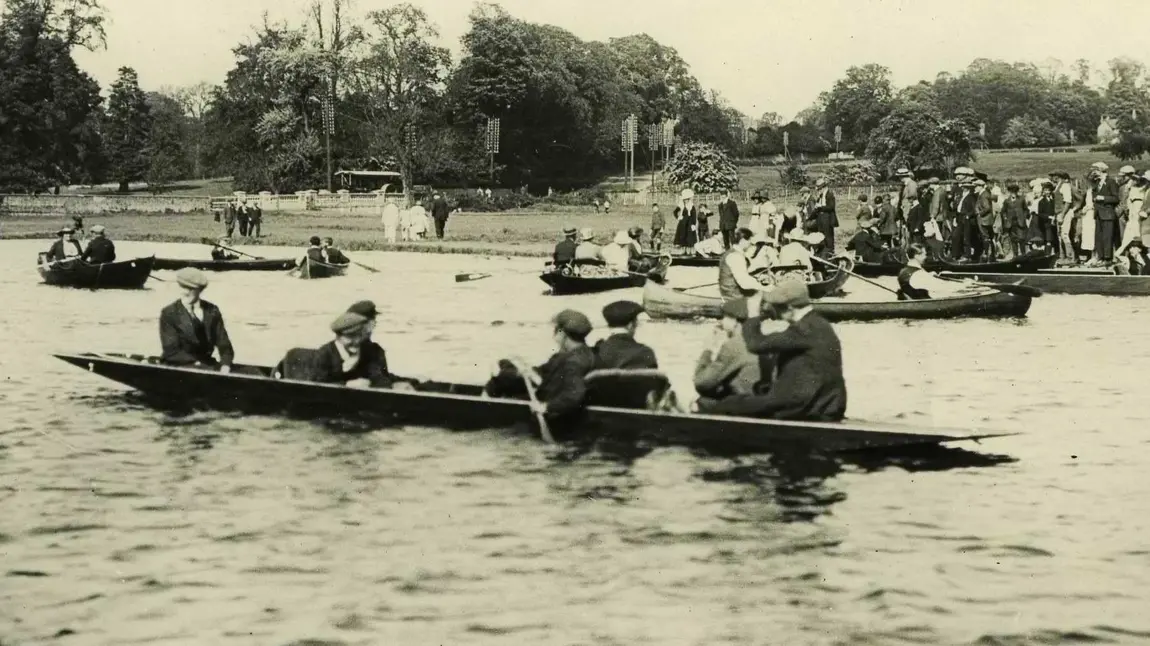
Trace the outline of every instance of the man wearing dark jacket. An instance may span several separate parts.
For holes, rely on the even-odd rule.
[[[106,236],[105,227],[101,225],[97,225],[90,228],[94,236],[89,242],[85,250],[81,256],[82,260],[90,264],[102,264],[116,261],[116,256],[114,244]]]
[[[578,233],[575,227],[569,226],[563,229],[564,239],[556,245],[553,254],[553,265],[557,268],[572,263],[575,259],[578,246],[576,242],[576,237]]]
[[[857,222],[859,230],[846,246],[847,251],[854,251],[861,261],[869,263],[881,263],[884,259],[885,248],[882,239],[875,230],[876,223],[874,219],[868,216],[864,216]]]
[[[791,420],[835,422],[844,419],[847,403],[847,392],[843,375],[841,344],[831,325],[812,309],[806,284],[787,281],[764,295],[764,303],[775,306],[784,322],[765,321],[760,317],[749,319],[742,329],[748,350],[756,354],[777,356],[777,374],[766,395],[731,396],[716,403],[709,413]]]
[[[635,340],[634,336],[638,325],[638,316],[645,311],[641,305],[632,301],[616,301],[603,308],[602,314],[609,327],[608,335],[597,343],[594,348],[596,357],[594,369],[621,369],[625,370],[642,369],[657,369],[658,365],[654,351],[649,347]]]
[[[1092,166],[1095,170],[1095,182],[1094,186],[1095,212],[1094,218],[1097,232],[1095,238],[1096,262],[1109,263],[1113,261],[1115,248],[1118,238],[1117,226],[1118,218],[1116,210],[1119,203],[1119,188],[1114,179],[1107,174],[1108,167],[1103,162],[1097,162]]]
[[[740,213],[736,202],[730,198],[730,190],[724,190],[722,199],[719,204],[719,210],[720,230],[722,235],[724,247],[729,249],[733,243],[734,233],[738,227]]]
[[[438,239],[443,239],[445,234],[445,228],[447,220],[449,216],[449,207],[444,197],[437,192],[433,195],[431,214],[435,224],[436,234]]]
[[[338,384],[361,388],[389,388],[396,381],[389,371],[385,352],[381,346],[370,340],[371,319],[357,312],[349,311],[340,315],[330,326],[336,338],[315,350],[292,349],[275,370],[285,378],[322,383]]]
[[[234,358],[234,350],[227,332],[221,312],[214,304],[201,299],[202,292],[208,284],[208,279],[202,271],[192,268],[185,268],[176,273],[176,279],[183,292],[180,299],[162,309],[159,320],[159,328],[162,350],[162,362],[179,366],[218,366],[221,372],[229,372]],[[218,361],[212,356],[217,350],[220,356]]]

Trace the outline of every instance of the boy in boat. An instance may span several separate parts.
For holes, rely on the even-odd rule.
[[[234,350],[227,332],[221,312],[217,306],[200,298],[209,280],[202,271],[192,268],[185,268],[176,273],[177,283],[183,292],[180,298],[163,309],[160,314],[159,327],[162,350],[162,362],[179,366],[218,366],[220,372],[230,372],[234,357]],[[217,350],[219,355],[218,361],[212,356]]]
[[[813,311],[806,286],[800,283],[788,282],[765,294],[764,303],[772,305],[779,313],[782,321],[769,321],[759,317],[748,319],[741,330],[748,350],[757,355],[771,355],[777,359],[777,376],[765,394],[733,395],[718,401],[706,411],[710,413],[787,420],[835,422],[844,419],[847,402],[847,392],[843,376],[841,344],[830,323]]]
[[[859,260],[869,263],[883,263],[885,248],[882,239],[876,231],[876,221],[867,215],[865,215],[858,220],[859,231],[847,242],[846,249],[854,252]]]
[[[526,391],[525,379],[529,380],[536,393],[538,404],[532,407],[535,412],[544,414],[547,418],[562,418],[582,409],[586,395],[585,375],[595,367],[595,354],[584,341],[593,328],[589,319],[579,311],[564,310],[553,318],[553,336],[558,349],[543,365],[533,368],[522,359],[516,358],[500,361],[495,375],[490,379],[485,388],[486,394],[493,397],[510,397],[524,395]]]
[[[898,274],[899,294],[900,300],[919,300],[951,296],[963,291],[968,291],[969,287],[967,282],[944,280],[923,269],[922,263],[926,256],[926,248],[918,243],[910,245],[906,251],[908,260],[905,266]]]
[[[350,262],[349,258],[338,249],[333,246],[334,242],[333,238],[329,237],[325,237],[322,242],[321,251],[326,263],[336,265],[348,264]]]
[[[759,384],[763,379],[759,357],[749,352],[742,334],[742,326],[749,316],[746,299],[736,299],[723,302],[721,308],[723,316],[715,333],[711,348],[704,350],[697,363],[694,374],[694,387],[701,397],[696,408],[703,413],[709,411],[717,401],[729,396],[752,395],[767,390]],[[771,376],[769,371],[765,378],[768,382]],[[769,355],[761,355],[769,360]]]
[[[636,341],[634,337],[638,326],[638,316],[646,311],[641,305],[632,301],[616,301],[603,308],[602,314],[609,327],[607,335],[594,346],[595,360],[594,369],[619,369],[623,370],[638,369],[657,369],[658,365],[654,351],[649,347]]]
[[[571,226],[567,226],[563,230],[564,239],[556,245],[553,254],[553,265],[557,268],[564,265],[569,265],[575,260],[577,247],[576,241],[577,231],[575,227]]]
[[[218,239],[211,251],[212,260],[227,261],[235,260],[239,259],[239,255],[227,251],[226,248],[230,247],[232,243],[230,239],[226,237]]]
[[[76,257],[82,255],[82,251],[78,242],[75,238],[73,228],[66,227],[59,230],[57,234],[58,238],[51,246],[46,255],[45,261],[49,263],[59,261],[63,261],[71,257]]]
[[[100,225],[96,225],[91,228],[91,232],[94,236],[89,242],[85,250],[81,255],[82,260],[90,264],[101,264],[114,262],[116,258],[115,248],[113,242],[106,237],[106,230],[104,226]]]
[[[721,230],[715,230],[711,236],[698,242],[694,247],[695,255],[706,257],[718,256],[724,253],[728,247],[724,245],[723,234]]]

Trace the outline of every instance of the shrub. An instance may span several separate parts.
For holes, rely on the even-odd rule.
[[[711,193],[726,189],[735,189],[738,185],[738,169],[725,153],[713,144],[694,142],[688,142],[677,147],[674,156],[666,167],[666,176],[671,183],[682,186],[686,186],[703,193]]]

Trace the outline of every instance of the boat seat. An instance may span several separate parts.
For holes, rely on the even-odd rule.
[[[602,369],[592,371],[584,377],[587,388],[587,405],[635,409],[655,409],[663,407],[672,394],[670,381],[663,372],[653,369]]]

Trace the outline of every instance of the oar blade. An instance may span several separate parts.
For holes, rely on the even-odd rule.
[[[467,282],[484,279],[492,275],[488,273],[475,273],[456,274],[455,279],[456,282]]]
[[[980,282],[976,285],[1006,293],[1034,298],[1042,296],[1043,292],[1038,288],[1020,283],[1005,284],[989,283],[984,283]]]

